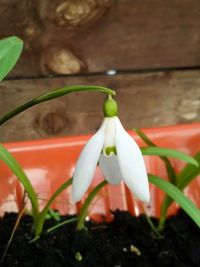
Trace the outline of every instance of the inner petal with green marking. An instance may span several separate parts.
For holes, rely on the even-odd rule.
[[[113,155],[111,154],[117,155],[117,153],[116,146],[112,146],[104,148],[104,154],[107,156]]]

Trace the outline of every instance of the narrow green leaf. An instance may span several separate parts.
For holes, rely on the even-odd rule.
[[[176,174],[172,165],[170,161],[167,157],[163,156],[159,156],[162,161],[164,162],[167,172],[169,181],[174,184],[178,183],[177,182],[177,179]],[[143,141],[150,147],[157,147],[156,144],[155,144],[149,139],[147,135],[138,128],[135,128],[134,130]]]
[[[45,216],[54,200],[66,189],[72,184],[72,178],[70,178],[59,187],[56,190],[52,195],[46,204],[41,213],[42,214],[46,214],[43,216]]]
[[[36,98],[35,98],[28,102],[20,106],[9,112],[2,117],[0,119],[0,125],[1,125],[5,122],[18,114],[23,111],[42,102],[48,101],[55,98],[74,92],[83,91],[95,91],[108,94],[115,95],[116,95],[116,92],[115,91],[105,87],[100,86],[86,85],[76,85],[74,86],[70,86],[57,89],[53,90],[42,95]]]
[[[170,157],[178,159],[186,162],[196,166],[200,166],[199,165],[196,159],[180,151],[179,151],[172,149],[156,147],[142,147],[141,150],[143,155],[154,155],[164,157]]]
[[[50,228],[45,231],[48,233],[49,233],[65,225],[69,224],[73,222],[75,222],[79,219],[77,217],[75,218],[68,219],[66,220],[61,222]]]
[[[177,177],[178,179],[177,187],[182,191],[186,186],[200,174],[200,167],[198,167],[195,166],[191,164],[187,164],[178,175]],[[169,207],[173,201],[169,196],[166,196],[162,204],[161,209],[161,213],[159,225],[159,228],[162,228],[164,224],[167,211]],[[199,166],[200,166],[200,152],[198,152],[194,157],[197,162],[198,162]]]
[[[78,217],[78,221],[77,223],[76,230],[82,230],[84,227],[85,219],[87,215],[89,207],[92,201],[97,194],[104,186],[108,184],[108,182],[104,180],[104,181],[99,183],[89,194],[84,202],[84,203],[80,211],[80,213]]]
[[[62,192],[72,184],[72,178],[69,179],[59,187],[56,190],[52,195],[41,212],[40,213],[38,217],[37,224],[35,226],[35,237],[39,236],[41,233],[43,229],[44,224],[47,212],[49,211],[50,207],[53,202],[61,193]]]
[[[148,146],[152,147],[156,147],[156,143],[155,145],[149,138],[142,130],[138,128],[134,128],[133,131],[135,131],[138,135]]]
[[[28,178],[25,173],[21,167],[15,159],[1,143],[0,145],[0,160],[2,160],[13,172],[17,177],[19,180],[23,185],[30,199],[32,206],[33,215],[37,216],[38,211],[39,209],[38,205],[37,196]]]
[[[162,190],[168,195],[181,206],[181,207],[191,218],[200,228],[200,211],[189,198],[188,198],[176,187],[172,184],[159,177],[149,174],[148,176],[150,182],[158,187]]]
[[[23,45],[23,41],[17,37],[13,36],[11,37],[10,37],[0,40],[0,80],[1,82],[8,73],[9,73],[16,63],[22,51]]]
[[[199,165],[198,167],[195,166],[191,164],[187,164],[178,175],[178,188],[182,190],[195,178],[200,174],[200,152],[198,152],[194,157],[194,158]]]

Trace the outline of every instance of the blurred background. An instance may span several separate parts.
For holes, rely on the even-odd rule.
[[[54,0],[0,0],[0,38],[12,35],[16,35],[22,38],[26,44],[21,58],[12,72],[0,85],[0,116],[17,106],[47,91],[64,86],[79,84],[89,84],[106,86],[116,90],[120,108],[120,117],[123,124],[127,129],[138,127],[155,127],[159,126],[194,122],[200,120],[200,0],[170,0],[166,1],[158,0]],[[94,92],[84,92],[68,95],[36,106],[14,118],[1,127],[0,138],[1,142],[10,141],[38,139],[57,136],[88,134],[94,132],[99,126],[103,118],[102,105],[105,95]]]

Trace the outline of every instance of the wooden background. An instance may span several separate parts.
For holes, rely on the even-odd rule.
[[[25,46],[22,57],[15,68],[6,80],[0,84],[0,116],[22,103],[49,90],[66,85],[77,84],[90,84],[107,86],[117,90],[117,99],[120,105],[120,118],[126,128],[159,126],[199,121],[200,117],[200,0],[150,0],[146,1],[136,0],[31,0],[0,0],[0,38],[16,34],[24,40]],[[6,123],[0,128],[0,141],[11,141],[36,139],[56,136],[91,133],[95,131],[101,123],[103,117],[101,112],[104,95],[97,93],[89,93],[83,92],[62,97],[32,108]],[[115,75],[108,75],[114,72],[109,70],[114,70]]]

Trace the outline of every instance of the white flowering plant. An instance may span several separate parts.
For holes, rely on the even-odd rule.
[[[159,148],[139,129],[135,129],[136,133],[140,136],[147,145],[147,147],[139,148],[137,144],[134,140],[126,131],[123,127],[118,117],[118,103],[112,98],[116,95],[115,91],[105,87],[90,85],[79,85],[60,88],[50,91],[20,106],[9,112],[0,118],[0,125],[1,125],[21,112],[37,104],[71,93],[79,91],[95,91],[106,94],[106,99],[103,106],[104,114],[104,120],[98,131],[90,139],[83,149],[77,161],[73,177],[69,179],[56,190],[47,202],[44,208],[40,210],[38,197],[29,179],[19,164],[12,155],[1,143],[0,146],[0,160],[6,163],[22,184],[31,204],[31,213],[33,217],[33,221],[35,236],[35,240],[39,237],[43,230],[44,223],[46,219],[52,203],[56,198],[62,192],[72,184],[72,197],[74,202],[81,200],[88,188],[93,178],[96,167],[98,163],[106,180],[96,186],[86,199],[77,218],[58,224],[48,231],[56,229],[66,223],[77,221],[77,230],[83,229],[85,220],[88,213],[88,209],[93,199],[98,193],[107,183],[118,184],[121,180],[124,181],[135,197],[145,202],[150,202],[149,182],[155,185],[165,192],[166,196],[161,209],[160,221],[158,226],[154,226],[148,216],[147,219],[155,232],[159,233],[163,228],[168,208],[174,200],[178,203],[200,228],[200,212],[190,199],[186,197],[182,191],[200,172],[199,164],[200,162],[200,156],[199,152],[195,157],[188,156],[182,152],[171,149],[163,148]],[[165,164],[168,175],[168,181],[165,180],[152,174],[147,174],[143,157],[147,155],[159,156]],[[20,45],[11,58],[5,56],[10,50],[4,53],[4,60],[0,62],[0,79],[4,78],[14,65],[22,49],[22,42],[18,39]],[[172,166],[168,157],[175,158],[186,162],[187,164],[181,172],[177,174]],[[3,50],[0,41],[0,51]],[[0,60],[2,57],[0,52]],[[21,211],[25,212],[25,208]]]

